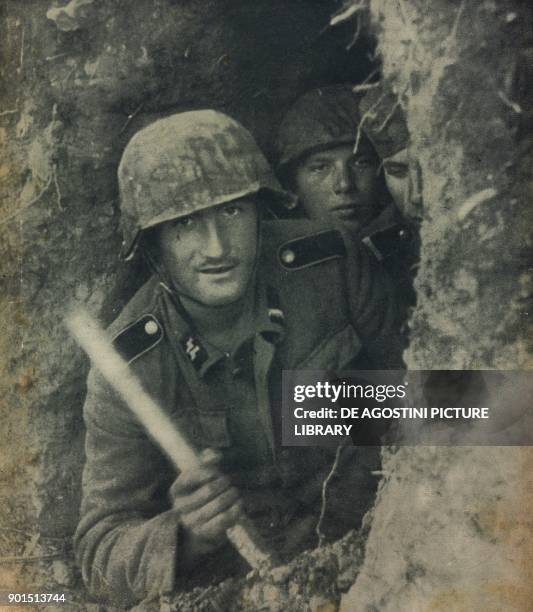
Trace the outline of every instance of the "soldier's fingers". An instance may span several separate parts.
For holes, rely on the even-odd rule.
[[[181,515],[182,520],[187,527],[196,530],[208,522],[219,514],[223,513],[239,500],[239,493],[233,486],[198,509],[186,514]]]
[[[200,508],[231,487],[231,483],[224,475],[214,480],[208,482],[194,491],[183,494],[177,491],[173,497],[173,507],[177,509],[182,513],[190,513]]]
[[[202,463],[208,465],[212,464],[216,464],[220,462],[222,458],[222,454],[221,452],[211,448],[207,448],[200,452],[200,459]]]
[[[207,483],[219,477],[220,473],[216,468],[211,465],[202,465],[193,469],[182,472],[174,482],[170,490],[171,496],[182,495],[195,490]]]
[[[182,478],[178,478],[175,484],[184,492],[192,491],[202,486],[214,478],[218,478],[221,474],[217,466],[222,458],[222,454],[216,450],[208,448],[200,452],[200,465],[192,470],[185,472]]]
[[[205,523],[199,528],[198,532],[201,537],[207,540],[216,540],[224,534],[228,528],[232,527],[243,517],[244,513],[242,501],[238,500],[224,512],[218,514]]]

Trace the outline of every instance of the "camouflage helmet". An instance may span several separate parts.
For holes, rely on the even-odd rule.
[[[123,255],[126,260],[133,257],[141,232],[162,223],[248,195],[264,192],[285,205],[292,201],[292,197],[282,190],[269,165],[249,132],[232,118],[213,110],[201,110],[179,113],[159,120],[139,131],[129,142],[122,156],[118,171],[121,208],[121,227],[123,234]]]
[[[361,128],[371,141],[381,159],[392,156],[409,145],[409,134],[403,111],[398,98],[389,87],[380,84],[374,88],[368,91],[360,103],[361,123]]]
[[[352,90],[352,86],[347,84],[341,84],[319,88],[308,92],[299,98],[286,114],[280,126],[277,143],[279,169],[283,171],[290,164],[305,155],[321,148],[351,143],[355,141],[360,120],[359,111],[360,96],[355,94]]]

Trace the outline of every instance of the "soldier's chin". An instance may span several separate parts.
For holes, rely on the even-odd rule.
[[[361,221],[359,217],[343,218],[339,218],[338,215],[335,219],[335,223],[347,230],[354,233],[358,232],[362,225],[366,224]]]
[[[236,302],[244,297],[246,286],[239,283],[230,283],[226,286],[208,287],[203,291],[201,296],[198,296],[197,300],[207,306],[214,307],[222,307]]]

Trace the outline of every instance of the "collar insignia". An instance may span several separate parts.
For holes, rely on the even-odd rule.
[[[208,353],[202,344],[199,339],[187,332],[180,340],[180,344],[185,353],[197,371],[199,370],[208,358]]]
[[[271,322],[276,323],[280,323],[280,324],[284,322],[285,318],[284,314],[282,310],[278,308],[269,308],[268,311],[268,316]]]

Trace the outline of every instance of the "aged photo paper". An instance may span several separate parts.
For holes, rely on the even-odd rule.
[[[529,611],[533,597],[533,426],[531,399],[531,139],[533,50],[531,5],[517,0],[0,0],[0,137],[1,325],[0,432],[0,610],[119,610],[379,612]],[[328,430],[326,403],[302,404],[332,381],[340,394],[344,371],[400,371],[389,397],[406,397],[405,380],[450,401],[448,381],[464,373],[494,371],[485,384],[512,370],[520,383],[500,386],[498,429],[480,429],[482,437],[454,435],[407,443],[379,426],[356,440],[346,422]],[[344,436],[328,446],[282,437],[282,382],[297,394],[295,435]],[[298,420],[311,407],[321,428],[305,429]],[[488,414],[456,412],[457,418],[482,420]]]

